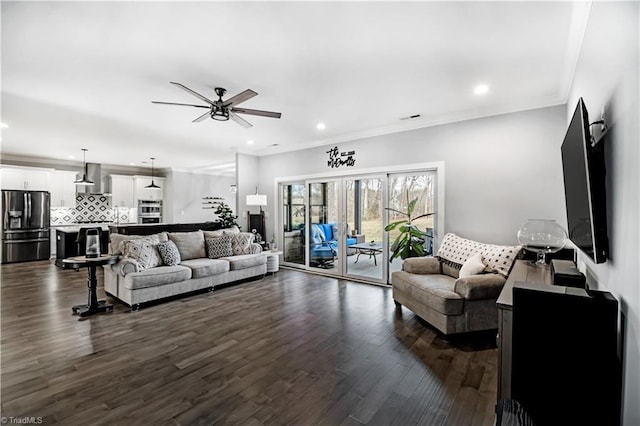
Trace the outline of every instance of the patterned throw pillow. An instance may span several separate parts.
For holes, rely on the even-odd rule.
[[[207,253],[208,258],[215,259],[223,257],[231,256],[233,255],[232,244],[232,238],[230,235],[226,235],[218,238],[212,238],[206,239],[206,243]]]
[[[163,261],[165,265],[170,266],[175,266],[181,263],[181,259],[179,251],[177,247],[173,241],[169,240],[169,241],[164,242],[157,245],[158,250]]]
[[[253,233],[245,232],[240,232],[240,233],[233,235],[231,242],[233,254],[234,255],[250,254],[251,250],[250,247],[255,237]]]
[[[140,265],[141,269],[152,268],[163,264],[156,245],[144,239],[139,239],[137,240],[130,240],[124,241],[123,248],[123,253],[124,257],[134,260]]]

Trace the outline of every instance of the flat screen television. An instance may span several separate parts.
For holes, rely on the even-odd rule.
[[[582,98],[580,98],[568,128],[561,148],[568,229],[569,238],[578,248],[596,263],[603,263],[608,257],[609,249],[607,229],[606,204],[606,175],[604,145],[605,137],[594,143],[591,136],[587,109]]]

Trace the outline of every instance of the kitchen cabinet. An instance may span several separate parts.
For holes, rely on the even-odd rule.
[[[125,207],[132,208],[136,207],[137,202],[134,196],[134,176],[115,175],[111,175],[111,181],[112,207]]]
[[[134,176],[135,186],[135,198],[137,203],[137,200],[163,200],[163,196],[165,187],[165,178],[154,177],[153,182],[160,187],[159,189],[145,188],[152,183],[152,178],[149,176]]]
[[[75,183],[77,173],[73,171],[59,171],[57,170],[51,173],[51,178],[49,188],[51,195],[51,207],[75,207],[76,187]]]
[[[52,170],[50,169],[11,167],[4,167],[0,170],[0,174],[2,189],[19,190],[32,190],[49,191],[49,181]]]

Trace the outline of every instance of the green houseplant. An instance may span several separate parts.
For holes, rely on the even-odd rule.
[[[213,212],[218,215],[218,218],[222,225],[222,228],[229,228],[233,226],[239,226],[236,220],[238,216],[233,214],[232,209],[227,204],[222,201],[217,203],[216,210]]]
[[[428,235],[411,222],[424,217],[433,216],[436,213],[426,213],[413,217],[416,204],[419,199],[415,198],[408,203],[406,212],[397,210],[390,208],[385,209],[394,212],[406,217],[404,219],[390,223],[385,227],[385,231],[389,232],[398,229],[399,233],[392,244],[391,248],[392,254],[390,262],[399,257],[402,259],[425,256],[426,252],[424,247],[425,239]]]

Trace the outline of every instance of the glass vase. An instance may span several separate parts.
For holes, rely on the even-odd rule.
[[[517,237],[518,241],[524,248],[537,254],[537,259],[536,263],[542,265],[546,264],[546,253],[554,253],[560,250],[565,246],[567,239],[567,233],[555,220],[547,219],[530,219],[522,225],[518,232]]]

